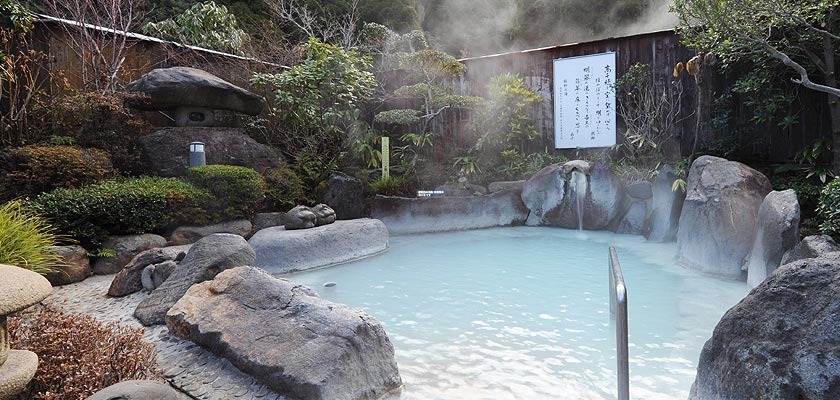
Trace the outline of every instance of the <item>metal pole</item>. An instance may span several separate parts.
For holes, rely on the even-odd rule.
[[[610,312],[615,316],[616,328],[617,374],[617,387],[619,400],[629,400],[629,355],[628,332],[628,321],[627,292],[618,258],[614,247],[610,245],[609,252],[610,304]]]

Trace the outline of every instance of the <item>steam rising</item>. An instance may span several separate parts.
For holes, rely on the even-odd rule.
[[[677,22],[676,16],[668,11],[671,0],[442,0],[436,1],[426,1],[425,28],[450,52],[465,57],[593,40],[602,38],[622,36],[673,28]]]

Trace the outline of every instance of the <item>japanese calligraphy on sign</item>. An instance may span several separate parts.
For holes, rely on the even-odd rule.
[[[555,149],[575,148],[608,147],[616,144],[615,93],[615,52],[603,53],[577,57],[554,59],[554,70]]]

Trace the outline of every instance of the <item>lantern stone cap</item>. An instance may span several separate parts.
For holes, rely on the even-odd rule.
[[[4,316],[27,308],[38,303],[49,295],[52,291],[52,287],[48,280],[39,274],[19,267],[0,264],[0,316]]]

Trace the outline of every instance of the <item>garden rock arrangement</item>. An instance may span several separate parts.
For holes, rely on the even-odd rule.
[[[25,309],[36,304],[48,296],[52,290],[52,287],[47,279],[37,273],[17,267],[0,264],[0,319],[0,399],[10,398],[24,389],[28,383],[34,376],[38,366],[38,357],[35,353],[24,350],[10,350],[7,326],[7,317],[14,313]]]
[[[93,270],[95,274],[104,275],[117,273],[121,270],[138,254],[143,251],[148,249],[166,246],[166,239],[158,235],[152,234],[141,234],[137,235],[126,235],[109,237],[102,246],[105,249],[110,249],[117,253],[114,257],[101,257],[94,263]]]
[[[184,258],[192,245],[182,245],[180,246],[172,246],[150,249],[140,253],[131,260],[114,278],[108,291],[108,296],[120,297],[140,291],[143,287],[141,278],[144,270],[150,266],[169,261],[174,261],[179,262]]]
[[[274,273],[285,273],[321,267],[354,260],[377,254],[388,249],[389,230],[379,219],[362,219],[335,221],[334,223],[309,229],[289,230],[283,227],[273,227],[262,230],[253,235],[249,241],[256,254],[255,263],[250,264]]]
[[[179,126],[214,126],[213,110],[218,109],[234,111],[254,116],[260,114],[266,102],[262,97],[243,89],[202,70],[186,67],[156,68],[126,86],[128,92],[140,92],[148,96],[148,100],[133,105],[141,109],[150,111],[167,110],[176,110],[176,121]]]
[[[369,191],[368,186],[360,180],[340,172],[334,172],[330,176],[326,183],[325,188],[319,199],[321,203],[329,204],[335,211],[337,219],[344,220],[362,218],[366,216],[366,201]]]
[[[134,315],[144,325],[162,324],[167,311],[192,285],[212,279],[219,273],[227,269],[247,265],[253,265],[256,257],[254,251],[245,239],[240,236],[231,234],[213,234],[202,239],[195,243],[176,269],[165,281],[137,306]]]
[[[527,225],[536,225],[557,226],[576,230],[582,222],[582,229],[594,230],[605,229],[619,216],[624,198],[624,186],[617,177],[606,165],[576,160],[552,165],[538,172],[526,182],[522,190],[522,200],[531,212],[526,222]],[[583,216],[578,216],[578,203]]]
[[[685,201],[682,208],[678,233],[678,262],[700,272],[728,278],[741,278],[742,268],[752,247],[759,207],[767,194],[772,190],[769,180],[761,173],[743,164],[712,156],[701,156],[692,164],[687,181]]]
[[[407,198],[376,195],[372,207],[372,217],[381,220],[392,234],[404,234],[426,232],[433,232],[515,225],[522,225],[528,216],[528,210],[522,202],[519,190],[507,190],[482,196],[422,198]]]
[[[792,249],[799,239],[800,208],[795,190],[789,189],[784,191],[772,191],[766,196],[759,209],[756,224],[755,238],[747,266],[747,282],[750,287],[755,287],[760,283],[774,270],[779,267],[785,252]]]
[[[140,149],[140,160],[147,174],[168,177],[185,176],[189,163],[189,142],[198,141],[205,143],[205,155],[207,164],[242,166],[254,169],[259,172],[272,168],[283,166],[282,157],[271,148],[258,142],[237,128],[204,128],[170,127],[161,129],[137,139],[137,143]]]
[[[85,249],[77,245],[69,246],[52,246],[50,250],[60,256],[62,261],[61,265],[52,266],[53,271],[45,276],[53,286],[65,285],[82,281],[93,274],[89,258]]]
[[[693,400],[718,399],[832,399],[838,397],[838,366],[840,362],[840,253],[830,253],[826,256],[801,260],[781,266],[738,304],[726,313],[703,348],[697,370],[697,375],[689,398]]]
[[[167,313],[167,325],[172,333],[207,347],[227,359],[241,370],[252,374],[269,387],[297,399],[367,399],[378,398],[402,385],[391,343],[379,322],[363,311],[321,299],[311,288],[283,279],[275,279],[257,268],[241,267],[223,271],[212,280],[192,287]]]
[[[229,233],[239,235],[247,238],[252,232],[253,226],[250,221],[242,219],[204,226],[184,226],[176,228],[170,236],[169,245],[174,246],[194,243],[204,237],[217,233]]]

